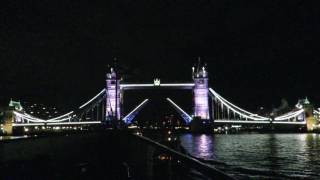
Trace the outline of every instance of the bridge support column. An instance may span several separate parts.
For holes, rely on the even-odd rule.
[[[309,110],[311,109],[305,108],[305,112],[301,115],[299,116],[301,116],[300,119],[304,119],[305,122],[306,120],[306,127],[308,132],[313,132],[315,129],[316,131],[315,126],[317,123],[316,119],[313,114],[313,109]]]
[[[194,83],[195,85],[193,90],[194,102],[194,116],[205,120],[209,120],[210,119],[209,106],[208,86],[208,75],[206,70],[205,67],[202,67],[202,69],[197,69],[195,73],[195,69],[193,67],[193,75]]]
[[[14,121],[14,115],[12,110],[8,110],[7,112],[6,110],[5,117],[3,127],[3,134],[8,135],[12,135],[13,133],[13,128],[12,124]]]
[[[121,96],[120,83],[120,79],[117,75],[117,74],[113,68],[111,68],[110,71],[110,73],[107,73],[106,82],[106,119],[107,121],[112,120],[120,120],[121,118]]]

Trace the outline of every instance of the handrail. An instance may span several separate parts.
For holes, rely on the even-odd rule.
[[[215,168],[192,157],[186,155],[182,153],[168,147],[164,145],[152,140],[146,137],[133,134],[133,136],[145,142],[150,145],[154,146],[164,151],[173,155],[177,158],[183,162],[187,163],[190,167],[195,169],[207,176],[210,177],[219,179],[234,180],[235,180],[235,178]]]

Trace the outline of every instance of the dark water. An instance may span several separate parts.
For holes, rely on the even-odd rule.
[[[198,158],[204,159],[208,163],[218,168],[239,179],[320,179],[320,134],[242,134],[220,135],[197,135],[185,134],[180,137],[182,146],[186,149],[189,154]]]

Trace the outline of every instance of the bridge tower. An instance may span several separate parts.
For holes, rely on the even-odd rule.
[[[208,120],[210,119],[209,106],[208,86],[208,74],[205,66],[204,66],[201,68],[199,67],[198,66],[196,70],[195,67],[192,68],[193,74],[194,85],[195,84],[193,91],[194,101],[194,117],[196,117],[200,118],[204,120]]]
[[[109,73],[107,73],[106,78],[106,119],[107,121],[114,120],[120,120],[121,118],[121,101],[120,82],[121,81],[120,77],[118,77],[117,73],[114,68],[111,68]]]

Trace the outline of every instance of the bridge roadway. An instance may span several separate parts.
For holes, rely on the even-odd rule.
[[[37,126],[55,126],[74,125],[94,125],[101,124],[101,121],[91,121],[83,122],[79,121],[81,122],[58,122],[38,123],[13,123],[12,126],[14,127],[18,127]],[[235,120],[221,119],[217,119],[219,120],[214,120],[214,123],[221,124],[232,124],[236,125],[245,124],[257,125],[262,124],[271,124],[271,122],[269,121],[253,121],[247,120],[249,121],[243,120]],[[272,121],[272,124],[294,125],[306,125],[306,121],[294,121],[290,122],[286,121]]]
[[[296,125],[306,125],[306,121],[300,121],[302,122],[296,121],[291,121],[293,122],[287,121],[271,121],[273,122],[269,121],[253,121],[247,120],[249,121],[243,120],[235,120],[221,119],[217,119],[219,120],[214,120],[214,123],[225,124],[279,124]]]
[[[192,88],[196,85],[193,83],[165,83],[157,85],[155,84],[120,84],[120,89],[127,90],[131,90],[148,89],[160,88],[177,89],[194,89]]]
[[[15,127],[19,127],[36,126],[56,126],[73,125],[88,125],[101,124],[101,121],[89,121],[85,122],[79,121],[81,122],[56,122],[40,123],[13,123],[12,126]]]

